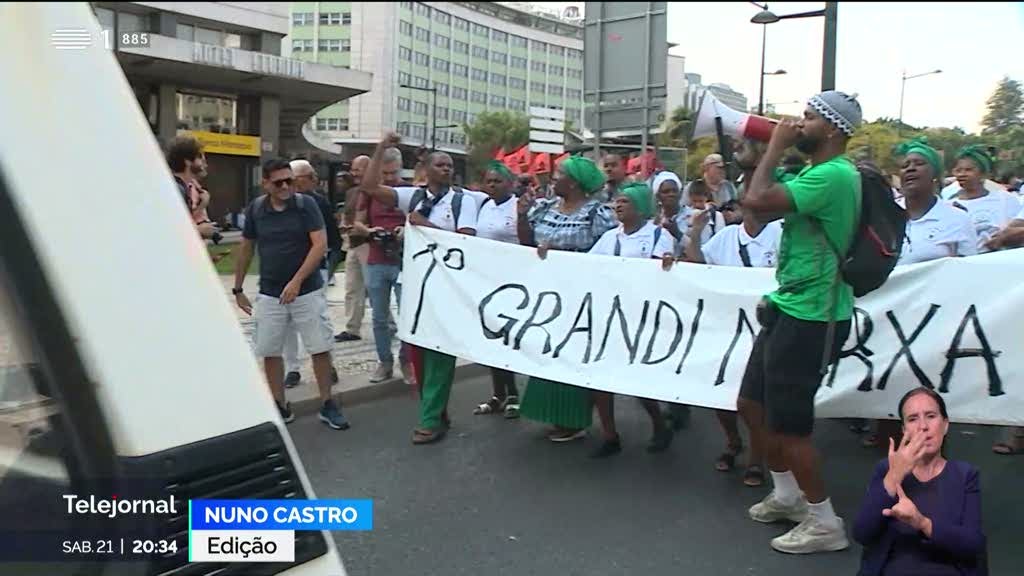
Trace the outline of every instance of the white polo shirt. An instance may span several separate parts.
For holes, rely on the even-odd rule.
[[[689,243],[689,230],[694,217],[703,211],[687,206],[683,206],[677,214],[674,220],[681,233],[681,239],[675,243],[674,255],[682,258],[685,254],[685,249]],[[708,223],[701,232],[701,246],[710,241],[713,236],[727,227],[722,213],[716,210],[713,223],[710,219]]]
[[[434,205],[428,220],[433,224],[443,230],[455,232],[456,230],[451,201],[454,195],[454,191],[450,190]],[[464,190],[458,222],[458,229],[471,229],[476,230],[476,221],[478,206],[474,195],[481,193],[475,191]],[[397,207],[407,214],[411,212],[409,205],[415,193],[420,187],[412,186],[394,187],[397,197]],[[428,190],[424,199],[434,197]],[[412,208],[418,209],[422,201]]]
[[[484,200],[477,199],[480,206],[477,217],[477,237],[484,238],[507,243],[518,244],[517,223],[518,219],[517,200],[516,196],[510,196],[500,205],[496,204],[488,195]]]
[[[990,252],[984,245],[992,236],[1006,226],[1021,210],[1021,204],[1014,196],[1004,191],[991,191],[985,196],[971,200],[955,199],[954,201],[967,209],[977,237],[977,250],[978,254]]]
[[[673,254],[673,238],[669,232],[662,229],[655,244],[655,239],[657,227],[652,222],[648,222],[633,234],[626,234],[621,224],[616,228],[605,232],[594,246],[590,249],[589,253],[594,254],[614,256],[616,255],[628,258],[661,258],[664,254]],[[618,255],[616,253],[616,245],[617,241],[619,245]]]
[[[745,266],[739,249],[741,245],[745,246],[750,259],[751,267],[775,267],[778,262],[778,256],[782,233],[781,221],[775,220],[766,225],[756,237],[751,237],[741,223],[727,226],[714,235],[709,242],[702,244],[701,249],[706,263],[711,265],[740,267]]]
[[[925,214],[916,220],[908,219],[902,251],[897,265],[905,265],[928,261],[946,257],[971,256],[978,253],[978,244],[977,235],[967,211],[957,207],[948,202],[938,199],[933,207]]]

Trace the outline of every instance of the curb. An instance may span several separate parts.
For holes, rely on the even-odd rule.
[[[412,393],[412,388],[400,377],[391,379],[378,383],[374,383],[341,392],[333,392],[332,397],[339,401],[339,406],[343,409],[358,405]],[[296,401],[291,404],[292,411],[297,416],[304,416],[318,413],[320,406],[320,398],[315,397]],[[473,363],[455,367],[455,383],[462,378],[473,378],[487,374],[490,369],[486,366]]]

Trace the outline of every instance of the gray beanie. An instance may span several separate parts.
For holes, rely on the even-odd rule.
[[[855,130],[860,126],[862,119],[861,107],[856,98],[857,94],[849,95],[833,90],[829,90],[814,96],[807,103],[825,118],[848,136],[852,136]]]

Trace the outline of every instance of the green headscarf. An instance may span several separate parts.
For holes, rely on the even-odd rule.
[[[975,162],[985,174],[991,173],[993,166],[993,160],[986,149],[981,145],[975,144],[966,146],[960,149],[956,156],[957,160],[964,158],[968,158]]]
[[[918,154],[925,158],[932,167],[935,178],[941,178],[943,173],[942,164],[938,151],[928,145],[927,138],[922,136],[900,144],[894,148],[895,155],[906,156],[912,153]]]
[[[601,189],[605,182],[605,175],[592,160],[586,158],[581,156],[571,156],[561,162],[560,167],[566,175],[577,183],[586,195],[591,195]]]
[[[492,171],[498,174],[507,181],[511,181],[515,180],[515,176],[505,163],[493,160],[486,165],[485,174]]]
[[[636,182],[625,185],[620,189],[620,193],[631,201],[643,220],[650,219],[654,215],[653,202],[653,194],[651,188],[644,183],[640,182]]]

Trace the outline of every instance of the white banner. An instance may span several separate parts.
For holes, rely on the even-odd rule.
[[[553,252],[540,261],[534,249],[417,227],[408,227],[405,244],[400,336],[405,341],[489,366],[615,393],[734,411],[737,392],[758,325],[754,313],[761,296],[775,289],[774,270],[719,267],[680,263],[666,273],[657,261]],[[898,268],[883,288],[857,301],[856,322],[839,361],[825,378],[816,398],[817,417],[892,418],[902,395],[914,386],[932,386],[944,395],[953,421],[992,424],[1024,424],[1024,353],[1024,249],[966,258],[949,259]]]

